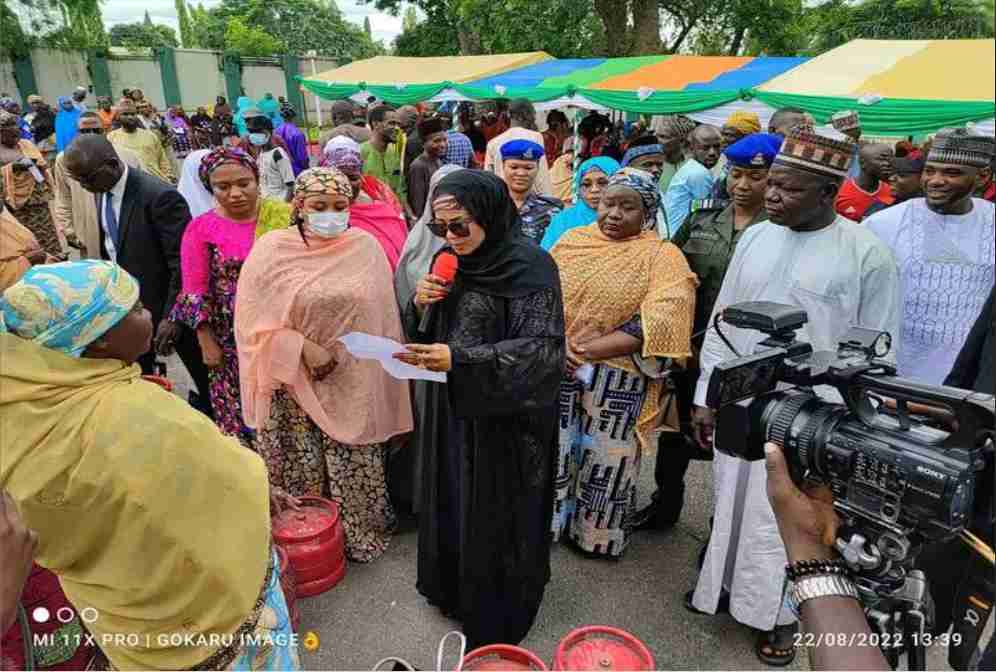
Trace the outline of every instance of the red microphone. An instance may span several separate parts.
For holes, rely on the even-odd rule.
[[[448,284],[452,283],[456,276],[458,268],[458,257],[453,253],[448,251],[444,251],[437,256],[431,268],[431,274]],[[436,304],[430,304],[425,310],[419,325],[419,333],[424,334],[428,332],[434,313],[434,308]]]

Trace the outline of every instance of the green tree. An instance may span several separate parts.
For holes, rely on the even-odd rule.
[[[414,30],[419,21],[416,8],[412,5],[406,7],[402,22],[402,32],[405,32]]]
[[[247,25],[241,18],[233,18],[228,21],[225,37],[225,50],[233,52],[242,56],[271,56],[285,51],[285,44],[259,27]]]
[[[372,28],[369,16],[365,16],[364,19],[363,29],[368,38],[372,38]]]
[[[813,9],[807,15],[807,31],[810,36],[806,51],[813,54],[821,53],[854,39],[951,39],[988,38],[993,36],[992,0],[866,0],[854,6],[844,0],[831,0]]]
[[[313,50],[318,54],[351,59],[367,58],[384,52],[383,46],[366,35],[362,27],[347,21],[337,12],[332,11],[327,0],[224,0],[216,7],[202,12],[200,7],[195,11],[191,11],[192,33],[201,48],[224,49],[230,21],[237,18],[246,26],[252,26],[268,34],[296,53],[301,53]]]
[[[164,47],[171,47],[175,48],[179,46],[175,32],[171,27],[159,24],[148,23],[144,21],[139,23],[119,24],[113,26],[109,32],[111,46],[122,47],[133,49]]]
[[[35,44],[54,49],[95,49],[108,46],[107,33],[104,29],[104,21],[100,13],[100,0],[11,0],[9,4],[15,16],[24,17]],[[7,35],[0,35],[0,42],[6,41]]]
[[[190,18],[185,0],[174,0],[177,16],[180,35],[180,42],[183,47],[189,48],[195,46],[192,44],[191,25]]]
[[[419,22],[411,4],[406,9],[403,34],[394,42],[398,55],[443,55],[457,51],[463,54],[487,54],[544,50],[557,57],[590,55],[604,49],[604,32],[599,21],[592,13],[592,0],[505,0],[501,3],[490,0],[420,0],[417,5],[426,15],[426,20]],[[397,13],[401,10],[401,3],[390,0],[372,0],[378,8]]]

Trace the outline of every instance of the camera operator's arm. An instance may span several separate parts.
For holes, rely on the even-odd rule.
[[[767,492],[790,563],[808,560],[832,560],[836,555],[833,545],[836,535],[837,521],[831,491],[824,485],[807,487],[805,493],[799,490],[791,480],[782,451],[775,444],[765,444],[767,475]],[[837,641],[829,636],[871,633],[861,605],[855,598],[834,595],[809,599],[801,603],[800,614],[803,627],[811,636],[804,641],[813,645],[810,649],[811,663],[814,670],[891,670],[878,647],[870,645],[845,647],[825,645]],[[866,637],[863,642],[867,643],[872,637]]]

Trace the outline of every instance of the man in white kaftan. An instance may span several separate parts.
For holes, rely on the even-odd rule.
[[[746,301],[769,301],[801,307],[808,313],[809,321],[798,333],[799,338],[812,344],[815,351],[834,350],[849,328],[856,325],[896,333],[899,313],[899,274],[889,249],[861,225],[834,215],[833,201],[850,157],[850,145],[801,130],[790,132],[770,172],[765,204],[771,220],[749,228],[740,240],[718,296],[715,310]],[[693,599],[696,609],[714,614],[723,591],[729,592],[731,615],[740,622],[766,632],[797,620],[781,602],[786,556],[766,493],[765,462],[748,462],[716,451],[713,458],[715,505],[713,529]],[[697,426],[705,415],[711,428],[704,435],[696,428],[700,443],[711,434],[712,411],[704,408],[711,373],[718,363],[735,358],[714,330],[708,331],[701,354],[701,372],[695,396]],[[723,325],[724,332],[741,355],[750,355],[766,336],[760,332]]]
[[[974,135],[963,129],[946,129],[936,135],[923,172],[924,197],[909,200],[874,214],[864,224],[885,242],[893,252],[901,271],[903,311],[897,362],[899,375],[932,385],[942,385],[991,291],[994,284],[996,228],[993,203],[971,197],[980,172],[987,170],[992,157],[992,139]]]

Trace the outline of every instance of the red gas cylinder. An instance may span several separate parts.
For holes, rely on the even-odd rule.
[[[275,545],[275,549],[279,559],[280,577],[280,582],[287,606],[290,617],[293,632],[298,632],[300,621],[300,614],[296,599],[297,594],[295,574],[291,566],[286,552],[279,545]]]
[[[295,576],[297,597],[306,597],[320,594],[335,586],[343,577],[346,571],[345,538],[337,506],[334,502],[319,497],[307,496],[301,498],[301,507],[297,511],[288,509],[275,516],[272,521],[273,536],[278,545],[286,552]]]
[[[63,592],[55,574],[35,564],[22,591],[21,603],[26,613],[33,640],[32,652],[36,670],[79,670],[86,669],[95,652],[95,647],[86,640],[87,633],[81,619]],[[25,651],[20,622],[16,620],[0,642],[0,670],[26,670]]]
[[[593,671],[625,670],[630,671],[655,670],[655,662],[653,657],[645,645],[631,634],[616,628],[605,626],[588,626],[571,631],[563,638],[557,647],[552,670]]]
[[[461,669],[472,671],[526,671],[530,670],[545,671],[548,670],[543,661],[530,651],[516,646],[500,644],[481,647],[470,652],[463,658]]]

